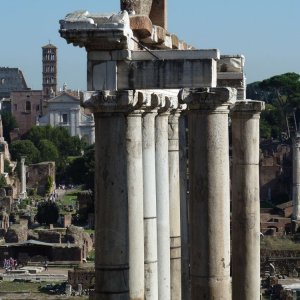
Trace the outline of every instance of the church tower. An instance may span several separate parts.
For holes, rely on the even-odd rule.
[[[42,47],[42,61],[43,73],[42,71],[43,77],[43,97],[44,99],[48,99],[56,95],[57,89],[57,48],[53,45],[49,43],[49,44]]]

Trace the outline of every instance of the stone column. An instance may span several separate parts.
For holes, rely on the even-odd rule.
[[[129,290],[130,300],[144,300],[144,234],[143,201],[143,170],[142,147],[142,126],[141,111],[134,111],[127,116],[126,149],[127,147],[127,175],[128,197],[129,239]]]
[[[156,171],[156,188],[157,210],[157,227],[158,249],[158,300],[170,300],[170,236],[169,213],[169,177],[168,154],[168,119],[169,113],[166,108],[165,110],[160,110],[155,122],[156,133],[156,143],[155,147],[156,153],[156,159],[155,163]]]
[[[233,162],[232,175],[232,288],[233,300],[260,300],[260,208],[259,185],[259,121],[260,113],[264,107],[264,103],[260,101],[247,101],[238,101],[233,109],[232,116],[232,143],[233,151],[232,158]]]
[[[208,89],[183,90],[178,97],[188,104],[189,140],[189,169],[190,197],[189,201],[190,223],[190,242],[191,300],[206,299],[231,300],[230,259],[230,215],[229,172],[228,117],[230,103],[234,103],[236,98],[236,90],[228,88],[206,88]]]
[[[95,151],[95,243],[96,254],[95,259],[95,294],[93,299],[102,300],[115,300],[144,299],[143,288],[144,290],[143,221],[142,160],[141,123],[140,114],[130,114],[134,109],[136,102],[136,98],[133,91],[113,92],[102,91],[98,93],[86,93],[85,106],[92,108],[94,113],[96,134]]]
[[[155,161],[155,118],[157,114],[157,110],[152,110],[153,103],[157,97],[154,93],[151,97],[151,104],[147,107],[145,107],[145,111],[143,115],[143,164],[144,178],[143,176],[144,184],[144,228],[145,270],[145,300],[158,300],[158,283],[157,260],[157,224],[156,201],[156,184]]]
[[[293,219],[299,222],[300,218],[300,136],[298,132],[297,135],[294,139],[293,142]]]
[[[181,293],[181,239],[180,216],[180,188],[179,151],[179,124],[180,110],[172,110],[169,117],[169,129],[168,133],[169,139],[169,192],[170,210],[169,208],[170,216],[170,266],[171,278],[170,276],[171,284],[171,300],[182,300]]]
[[[26,185],[26,170],[25,161],[25,157],[21,157],[20,163],[21,165],[21,188],[20,195],[19,195],[21,199],[23,199],[27,198]]]
[[[189,224],[188,212],[187,177],[187,135],[187,124],[186,111],[183,111],[179,119],[179,146],[180,160],[179,158],[180,166],[180,211],[181,233],[181,267],[182,289],[182,300],[190,300],[190,281],[189,270],[190,272],[189,263]]]
[[[4,172],[4,152],[0,152],[0,174],[3,174]]]

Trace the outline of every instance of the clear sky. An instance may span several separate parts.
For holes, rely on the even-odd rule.
[[[300,0],[184,0],[169,0],[168,8],[169,26],[168,31],[176,34],[181,39],[198,48],[219,48],[222,54],[244,54],[246,58],[246,64],[245,71],[248,83],[264,79],[274,75],[290,72],[300,73]],[[84,9],[90,12],[119,12],[119,0],[0,0],[0,39],[0,67],[16,67],[22,70],[28,85],[33,89],[41,89],[42,80],[41,47],[49,43],[49,39],[58,49],[58,72],[59,88],[65,82],[69,88],[86,90],[86,50],[68,44],[59,35],[59,20],[64,18],[67,13]]]

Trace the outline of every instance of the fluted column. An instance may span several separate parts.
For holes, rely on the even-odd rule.
[[[170,269],[171,275],[170,279],[171,283],[171,300],[181,300],[181,239],[180,216],[180,183],[179,152],[179,124],[180,110],[172,110],[169,117],[169,186],[170,216]]]
[[[144,287],[143,222],[143,202],[141,122],[140,112],[134,111],[137,100],[133,91],[113,92],[103,91],[92,93],[86,93],[84,105],[92,109],[94,113],[96,137],[95,148],[95,248],[95,295],[90,299],[105,300],[109,299],[114,300],[144,299],[143,291]]]
[[[157,114],[157,110],[151,108],[154,101],[155,95],[152,95],[149,104],[144,108],[143,121],[143,165],[144,177],[143,175],[144,189],[144,229],[145,271],[145,300],[158,300],[158,283],[157,260],[157,223],[156,200],[156,184],[155,161],[155,118]]]
[[[156,130],[156,143],[155,147],[156,153],[156,159],[155,163],[156,171],[156,189],[157,211],[157,227],[158,249],[158,300],[170,300],[170,236],[169,213],[169,177],[168,154],[168,120],[169,112],[166,110],[161,110],[156,118],[155,126]]]
[[[300,137],[298,133],[297,132],[297,136],[293,139],[293,219],[299,221],[300,219]]]
[[[190,200],[189,204],[190,220],[190,257],[191,279],[191,300],[207,299],[231,300],[230,259],[230,206],[229,183],[229,163],[228,120],[229,106],[236,100],[236,90],[228,88],[206,88],[208,89],[182,90],[180,97],[188,105],[189,147]]]
[[[232,146],[233,150],[232,157],[233,161],[232,178],[232,286],[233,300],[260,300],[260,209],[259,186],[259,119],[260,113],[264,107],[264,103],[259,101],[246,101],[238,101],[233,109],[232,116]]]

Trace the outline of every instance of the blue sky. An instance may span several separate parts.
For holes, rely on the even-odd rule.
[[[245,71],[248,83],[286,72],[293,72],[300,73],[300,0],[213,0],[169,0],[168,8],[169,20],[169,32],[177,34],[179,38],[198,48],[219,48],[222,54],[244,54],[246,58],[246,64]],[[60,87],[65,83],[72,89],[86,89],[86,51],[68,44],[59,35],[59,20],[64,18],[67,13],[81,9],[85,9],[91,12],[119,12],[119,0],[53,0],[49,1],[41,0],[0,0],[0,34],[1,38],[0,57],[0,67],[19,67],[23,72],[28,85],[33,89],[41,89],[42,68],[41,63],[41,47],[45,45],[50,41],[58,47],[58,78]]]

